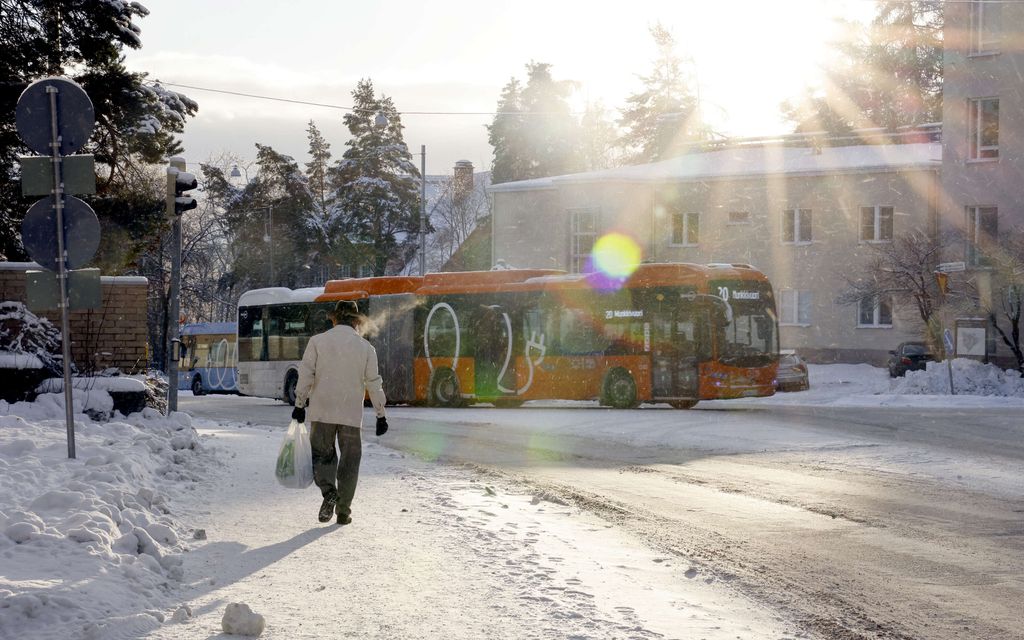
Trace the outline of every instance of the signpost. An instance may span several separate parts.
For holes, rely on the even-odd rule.
[[[943,340],[946,351],[946,356],[947,368],[949,380],[950,394],[955,395],[951,362],[955,353],[954,343],[952,333],[948,327],[943,332]]]
[[[44,78],[29,85],[20,97],[16,107],[16,127],[20,137],[31,150],[43,157],[23,159],[23,194],[47,196],[30,208],[22,228],[24,245],[30,256],[44,268],[55,271],[61,316],[64,396],[69,458],[75,458],[75,437],[73,415],[73,395],[70,370],[71,362],[69,308],[69,270],[84,265],[93,257],[99,242],[99,226],[94,212],[85,202],[66,194],[72,190],[81,193],[95,193],[95,174],[91,156],[70,156],[76,160],[66,161],[65,157],[83,148],[95,125],[95,114],[91,100],[79,85],[65,78]]]
[[[940,299],[940,303],[944,304],[949,288],[949,273],[964,272],[966,269],[966,262],[950,262],[938,264],[934,272],[939,289]],[[947,327],[943,332],[943,339],[946,355],[947,369],[949,380],[950,395],[955,395],[952,368],[952,362],[955,352],[955,347],[951,331]]]

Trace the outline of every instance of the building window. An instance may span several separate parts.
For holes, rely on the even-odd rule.
[[[783,232],[783,242],[790,243],[810,243],[812,240],[812,214],[810,209],[791,209],[784,211]]]
[[[990,261],[984,252],[995,241],[998,231],[998,211],[996,206],[968,206],[966,210],[967,217],[966,221],[967,239],[966,255],[968,264],[975,266],[990,266]]]
[[[811,322],[811,305],[812,295],[810,291],[804,291],[788,289],[782,289],[780,293],[780,325],[794,325],[809,326]]]
[[[588,267],[587,262],[590,257],[597,236],[598,226],[598,208],[593,208],[569,209],[571,224],[571,266],[574,273],[583,273]]]
[[[892,299],[888,296],[880,295],[861,299],[858,310],[858,326],[863,327],[892,327]]]
[[[969,99],[968,127],[969,131],[969,158],[973,160],[982,159],[994,159],[999,157],[999,98],[994,98]]]
[[[673,213],[671,217],[671,245],[676,246],[696,246],[699,242],[699,213]]]
[[[728,215],[728,223],[732,225],[747,224],[751,223],[750,212],[748,211],[730,211]]]
[[[992,53],[999,49],[1000,41],[1000,25],[1002,18],[1002,3],[988,0],[973,0],[970,5],[971,31],[971,54]]]
[[[875,242],[891,241],[893,237],[893,207],[887,206],[869,206],[861,208],[861,214],[860,241]]]

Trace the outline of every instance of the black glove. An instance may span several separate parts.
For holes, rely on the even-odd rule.
[[[297,421],[301,423],[305,423],[306,412],[305,408],[295,407],[291,415],[292,419]]]
[[[376,435],[380,436],[386,433],[388,429],[388,423],[386,417],[381,416],[376,418]]]

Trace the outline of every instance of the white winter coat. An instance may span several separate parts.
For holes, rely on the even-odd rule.
[[[304,407],[308,405],[306,420],[362,427],[364,391],[368,393],[378,417],[385,415],[385,400],[376,352],[373,346],[348,325],[339,324],[326,332],[313,336],[307,344],[299,369],[295,406]]]

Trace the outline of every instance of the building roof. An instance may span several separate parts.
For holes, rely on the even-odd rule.
[[[902,145],[865,145],[834,147],[748,146],[701,153],[693,153],[653,163],[620,167],[590,172],[504,183],[491,186],[490,192],[549,189],[562,185],[595,182],[647,182],[688,181],[727,178],[746,178],[769,175],[799,176],[857,172],[883,172],[911,169],[938,169],[941,164],[941,142],[928,142]]]
[[[199,323],[191,323],[183,325],[180,330],[180,335],[184,336],[191,335],[212,335],[235,334],[237,326],[236,322],[201,322]]]

